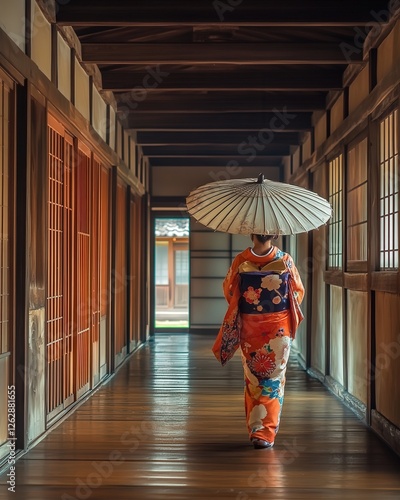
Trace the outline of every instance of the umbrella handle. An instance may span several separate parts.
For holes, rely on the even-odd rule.
[[[264,174],[260,173],[258,177],[257,183],[260,184],[262,184],[264,181]]]

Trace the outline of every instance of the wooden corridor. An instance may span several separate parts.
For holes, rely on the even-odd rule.
[[[161,334],[134,354],[108,383],[56,428],[41,442],[18,461],[16,469],[16,493],[8,493],[4,473],[0,480],[0,499],[9,498],[24,500],[89,499],[93,500],[215,499],[249,500],[267,498],[273,500],[312,499],[355,499],[380,500],[400,498],[400,459],[317,381],[308,377],[292,358],[289,369],[281,427],[274,450],[254,450],[247,438],[242,397],[242,376],[239,355],[223,368],[214,360],[210,350],[212,339],[207,336],[179,334]]]

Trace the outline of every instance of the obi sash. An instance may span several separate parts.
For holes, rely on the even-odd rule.
[[[260,314],[281,312],[290,308],[289,293],[289,278],[290,274],[288,271],[280,273],[275,271],[261,271],[257,272],[248,272],[240,273],[240,290],[241,296],[239,302],[239,309],[241,313],[250,314]]]

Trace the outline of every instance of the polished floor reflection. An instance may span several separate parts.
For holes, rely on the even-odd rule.
[[[292,361],[290,365],[281,425],[274,450],[254,450],[247,439],[242,397],[243,387],[240,361],[238,355],[224,368],[219,367],[211,352],[212,337],[184,334],[161,334],[135,354],[108,383],[16,464],[16,492],[8,495],[5,474],[0,479],[0,498],[35,500],[60,499],[65,500],[86,499],[99,500],[218,499],[246,500],[267,498],[273,500],[312,499],[355,499],[380,500],[400,498],[400,459],[393,453],[346,408],[316,381],[310,378]]]

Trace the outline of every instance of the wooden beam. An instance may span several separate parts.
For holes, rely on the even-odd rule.
[[[325,109],[326,94],[288,93],[283,92],[272,94],[266,92],[250,93],[246,92],[231,92],[227,94],[219,92],[205,94],[180,95],[172,96],[169,91],[164,94],[154,93],[141,102],[136,101],[137,107],[132,110],[128,104],[135,103],[133,96],[128,92],[115,95],[121,111],[133,112],[137,111],[151,113],[172,113],[179,112],[183,113],[202,112],[231,112],[235,111],[252,112],[264,112],[285,106],[292,111],[312,111]]]
[[[144,3],[140,2],[127,2],[123,0],[115,0],[111,3],[107,0],[96,0],[95,9],[91,0],[70,0],[66,2],[57,2],[57,23],[75,26],[165,26],[185,25],[189,26],[202,24],[211,25],[257,26],[343,26],[364,25],[374,20],[371,15],[371,11],[377,12],[381,9],[387,9],[387,1],[366,0],[357,4],[357,8],[350,2],[338,2],[334,0],[324,0],[323,4],[318,0],[309,0],[302,2],[295,0],[286,0],[279,2],[265,2],[265,0],[247,0],[243,2],[183,2],[176,0],[165,2],[161,0],[148,0]]]
[[[159,157],[204,157],[213,158],[219,156],[224,156],[241,154],[251,156],[257,155],[258,156],[285,156],[290,154],[290,145],[264,144],[257,142],[254,145],[244,141],[240,144],[230,145],[206,145],[189,145],[180,146],[176,145],[172,146],[143,146],[144,154],[150,158]]]
[[[273,71],[271,67],[247,70],[240,69],[221,71],[189,71],[175,70],[171,71],[171,67],[158,66],[147,71],[134,71],[126,69],[116,71],[102,70],[103,89],[117,91],[131,91],[132,100],[137,104],[144,101],[147,95],[158,92],[173,91],[190,91],[194,90],[203,91],[249,91],[295,91],[300,90],[315,91],[338,90],[342,88],[342,78],[343,68],[339,67],[333,69],[309,67],[305,66],[291,71],[285,66]]]
[[[174,64],[182,65],[219,64],[225,63],[246,65],[295,64],[346,64],[347,60],[343,51],[339,44],[331,43],[237,43],[233,44],[217,43],[193,43],[189,44],[169,43],[158,44],[132,43],[88,43],[82,45],[82,57],[84,62],[99,64],[137,64],[141,65]],[[363,61],[363,54],[360,52],[352,55],[352,63]]]
[[[164,167],[180,167],[184,168],[199,167],[210,167],[223,168],[230,165],[234,162],[239,166],[246,167],[246,166],[269,167],[280,167],[282,163],[282,156],[260,156],[252,157],[244,155],[238,155],[234,156],[230,155],[229,156],[209,157],[189,157],[173,158],[169,157],[151,158],[150,161],[151,166]]]
[[[295,113],[282,109],[272,113],[238,113],[216,114],[199,113],[187,114],[178,114],[168,115],[164,114],[156,115],[151,115],[144,113],[138,113],[129,115],[124,124],[126,128],[139,130],[171,130],[169,131],[180,130],[192,131],[199,130],[238,130],[250,131],[257,130],[283,130],[296,132],[300,130],[311,130],[312,126],[311,119],[311,113]]]
[[[225,131],[221,132],[189,132],[185,131],[177,132],[171,132],[167,131],[161,132],[137,132],[137,143],[143,146],[196,145],[238,145],[246,141],[250,143],[255,140],[262,144],[266,143],[283,145],[300,144],[299,133],[282,131],[274,132],[265,135],[258,130],[252,130],[254,131],[240,132]]]

